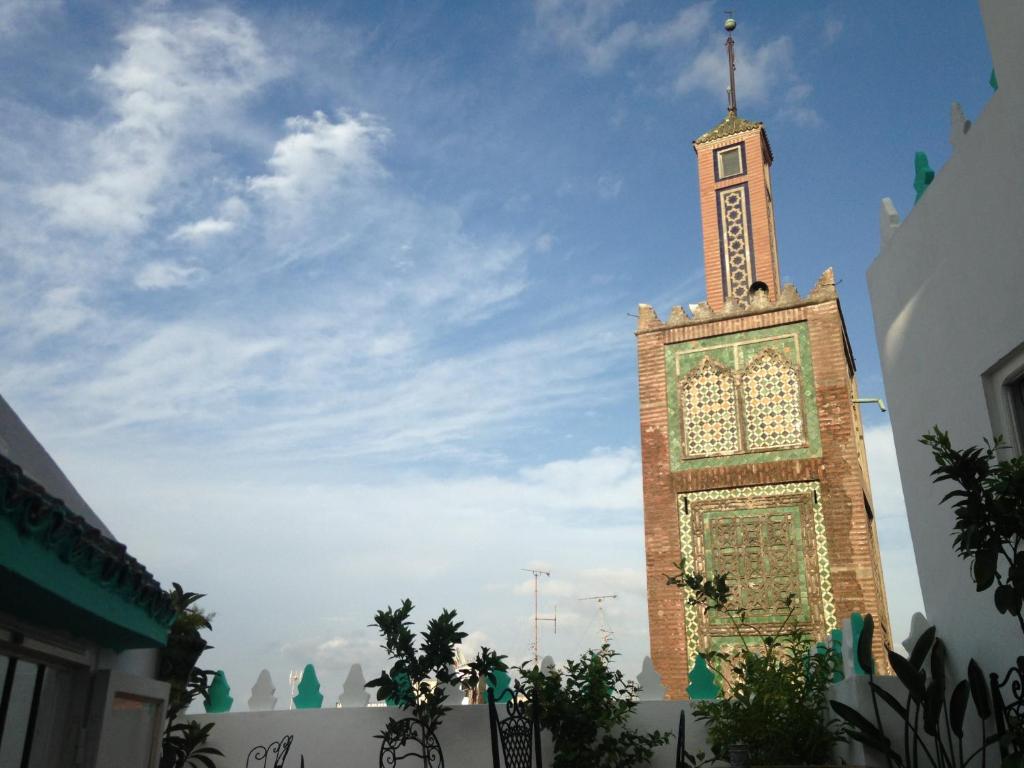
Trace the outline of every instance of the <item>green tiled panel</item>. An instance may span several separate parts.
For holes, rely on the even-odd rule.
[[[822,454],[808,330],[805,322],[795,323],[667,345],[665,351],[669,421],[669,441],[671,468],[675,471],[707,467],[730,466],[761,462],[818,457]],[[797,367],[801,377],[806,446],[686,459],[682,445],[683,438],[679,398],[679,382],[691,371],[702,364],[706,357],[739,375],[748,363],[766,348],[770,348]]]

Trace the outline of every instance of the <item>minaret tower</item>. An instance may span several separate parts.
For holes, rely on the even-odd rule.
[[[651,656],[671,698],[685,698],[688,674],[699,652],[733,647],[740,641],[728,620],[687,607],[679,589],[666,585],[665,577],[681,558],[690,570],[728,574],[735,597],[747,610],[748,619],[769,631],[784,619],[786,596],[796,594],[796,621],[810,635],[821,639],[854,611],[873,613],[879,626],[875,657],[883,660],[882,643],[888,639],[888,619],[857,400],[854,362],[830,268],[806,297],[780,282],[770,170],[773,157],[763,124],[743,119],[737,112],[733,31],[737,23],[726,21],[730,85],[725,119],[693,142],[698,168],[707,297],[691,314],[676,306],[664,323],[649,305],[640,305],[637,333]]]
[[[727,115],[723,121],[693,142],[697,157],[708,304],[714,309],[720,309],[728,298],[743,305],[747,302],[752,286],[766,289],[771,300],[778,298],[780,284],[770,172],[772,153],[763,124],[742,119],[737,114],[733,31],[736,25],[732,18],[725,24],[729,34],[726,42],[730,80]]]

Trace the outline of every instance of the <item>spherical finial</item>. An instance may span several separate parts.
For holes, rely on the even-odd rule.
[[[737,24],[736,19],[729,17],[731,18],[727,18],[724,24],[725,31],[732,32],[736,28]]]

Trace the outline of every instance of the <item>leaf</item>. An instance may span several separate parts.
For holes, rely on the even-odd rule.
[[[873,630],[873,619],[871,614],[866,614],[863,620],[863,627],[858,641],[857,652],[858,662],[863,670],[870,673],[874,670],[872,654]]]
[[[912,667],[912,662],[890,650],[888,655],[891,666],[899,679],[915,702],[922,702],[926,693],[924,683],[916,668]]]
[[[937,690],[937,694],[944,704],[946,685],[946,654],[945,647],[941,640],[936,639],[932,649],[931,660],[931,668],[932,682]]]
[[[984,674],[977,662],[973,658],[969,661],[968,670],[968,677],[971,693],[971,697],[975,705],[976,710],[980,718],[984,720],[990,717],[992,711],[988,688]]]
[[[961,680],[954,689],[950,699],[949,710],[951,728],[958,738],[963,738],[963,724],[970,692],[969,685],[966,680]]]
[[[975,555],[974,567],[973,571],[976,584],[976,588],[978,592],[983,591],[990,587],[994,580],[996,574],[999,550],[995,546],[983,549],[978,549]]]
[[[924,631],[917,640],[910,655],[910,663],[916,671],[921,669],[925,659],[932,646],[936,633],[936,628],[933,625]]]
[[[1003,584],[996,588],[994,595],[994,599],[995,605],[1000,614],[1004,614],[1012,611],[1015,604],[1015,599],[1016,593],[1012,586],[1008,584]]]
[[[882,745],[878,747],[887,751],[890,747],[890,741],[880,730],[857,710],[841,702],[830,700],[829,703],[833,711],[846,722],[858,730],[857,732],[872,740],[873,744]]]
[[[888,704],[904,721],[908,720],[908,712],[905,706],[900,702],[891,694],[883,688],[875,683],[869,685],[876,695]]]
[[[924,707],[923,730],[929,735],[935,736],[937,733],[939,718],[944,701],[940,687],[933,679],[927,687],[925,696]]]

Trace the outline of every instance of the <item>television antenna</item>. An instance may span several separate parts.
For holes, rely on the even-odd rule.
[[[534,612],[533,616],[534,632],[534,636],[532,644],[533,658],[535,667],[539,667],[540,654],[539,653],[539,630],[540,622],[545,621],[553,622],[554,634],[557,635],[557,605],[554,610],[554,616],[550,617],[543,617],[539,615],[539,577],[542,575],[550,577],[552,573],[539,569],[523,568],[519,570],[532,573],[534,582]]]
[[[599,625],[599,631],[602,637],[602,644],[605,645],[609,644],[610,639],[613,634],[606,624],[606,617],[604,607],[604,601],[610,599],[615,599],[619,596],[616,594],[607,594],[603,595],[597,595],[579,598],[579,601],[596,601],[598,613]]]

